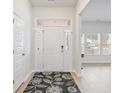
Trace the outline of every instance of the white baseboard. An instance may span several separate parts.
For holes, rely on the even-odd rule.
[[[81,77],[81,73],[77,73],[74,69],[72,72],[73,72],[78,76],[76,77]]]
[[[34,71],[32,69],[26,76],[24,80],[24,83]]]
[[[62,72],[72,72],[72,69],[68,70],[59,71]],[[33,72],[45,72],[42,70],[33,70]],[[54,71],[53,70],[53,72],[54,72]]]
[[[23,80],[21,84],[13,89],[14,93],[15,93],[22,84],[28,79],[33,72],[34,71],[30,71],[26,76],[24,80]]]

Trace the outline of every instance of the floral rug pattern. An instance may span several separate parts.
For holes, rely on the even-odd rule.
[[[71,72],[36,72],[31,80],[27,86],[24,92],[22,93],[81,93],[75,82],[70,73]]]

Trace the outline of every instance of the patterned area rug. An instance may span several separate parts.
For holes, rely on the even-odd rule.
[[[71,75],[71,73],[67,72],[36,72],[31,80],[23,93],[81,93],[74,80]]]

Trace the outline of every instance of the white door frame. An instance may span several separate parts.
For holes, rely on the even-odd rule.
[[[69,44],[69,48],[64,50],[63,59],[63,71],[72,71],[72,33],[70,29],[65,27],[57,27],[63,30],[64,32],[64,45],[66,48],[66,42],[65,33],[68,33],[69,35],[69,42],[68,40]],[[43,55],[45,55],[43,53],[44,47],[42,47],[42,52],[41,56],[42,58],[40,59],[43,59],[39,62],[37,62],[38,56],[36,55],[38,53],[36,49],[37,49],[37,45],[35,48],[35,56],[36,54],[35,58],[35,71],[44,71],[43,67],[44,68],[43,62],[44,64],[44,60],[43,57],[44,59]],[[44,30],[42,30],[46,27],[41,28],[43,29],[35,29],[35,33],[38,33],[36,32],[41,33],[42,33],[42,39],[41,37],[42,41],[42,45],[44,46],[44,34],[43,36]],[[35,42],[37,42],[36,39]],[[39,65],[40,64],[42,65]]]
[[[22,18],[15,13],[12,15],[14,15],[13,24],[13,37],[14,35],[13,40],[13,50],[14,48],[13,53],[13,64],[14,70],[13,68],[14,82],[14,87],[13,85],[14,89],[14,93],[16,91],[18,87],[22,84],[24,80],[25,72],[24,73],[25,70],[25,63],[24,62],[25,58],[24,55],[25,57],[24,50],[24,30],[23,32],[24,28],[23,30],[24,24],[24,22]],[[22,44],[23,42],[22,49],[23,50],[19,50],[21,51],[17,54],[15,53],[17,53],[15,49],[16,49],[17,45],[16,47],[16,42],[20,42],[18,41],[16,41],[17,35],[18,34],[19,35],[18,38],[22,39]],[[21,70],[21,71],[21,75],[20,76],[22,77],[19,78],[19,73],[16,72],[19,72],[20,70],[18,69],[19,71],[17,71],[17,69],[15,68],[20,68],[21,69],[23,67],[24,68],[24,69]],[[18,27],[18,25],[22,26],[18,28],[21,29],[18,31],[20,32],[16,31],[15,30],[16,25]],[[23,64],[22,66],[22,67],[21,67],[16,67],[20,65],[19,64]],[[18,58],[19,58],[19,60],[15,59]],[[16,22],[18,23],[15,23]]]

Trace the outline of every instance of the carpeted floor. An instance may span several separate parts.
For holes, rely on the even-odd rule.
[[[70,72],[36,72],[31,80],[23,93],[81,93],[74,80],[72,77]]]

